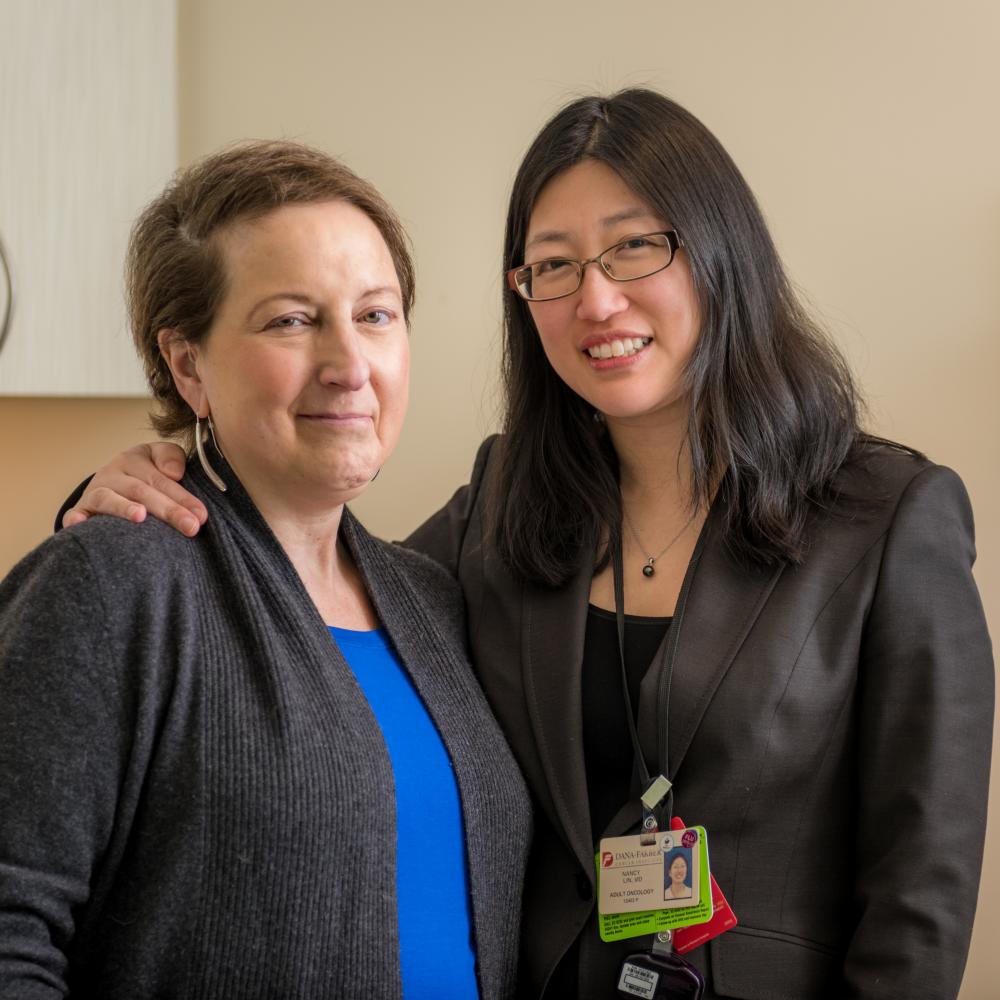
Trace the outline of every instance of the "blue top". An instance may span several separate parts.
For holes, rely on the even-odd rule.
[[[448,752],[427,709],[383,630],[359,631],[330,627],[330,632],[355,675],[382,731],[394,773],[397,828],[397,897],[403,1000],[439,1000],[444,997],[460,1000],[478,1000],[463,821],[458,789]]]

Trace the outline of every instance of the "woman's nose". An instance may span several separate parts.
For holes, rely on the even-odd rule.
[[[351,391],[358,391],[368,382],[370,375],[370,367],[368,359],[363,349],[363,342],[352,324],[337,324],[321,331],[317,339],[317,349],[319,365],[319,378],[324,384],[338,387]]]
[[[613,281],[603,270],[598,262],[594,262],[585,268],[578,301],[577,312],[579,318],[597,322],[603,322],[628,307],[628,301],[621,283]]]

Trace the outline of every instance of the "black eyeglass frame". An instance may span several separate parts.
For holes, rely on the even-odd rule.
[[[604,274],[615,282],[628,282],[638,280],[660,272],[671,265],[679,249],[684,246],[683,240],[675,228],[668,230],[634,234],[625,237],[593,257],[583,260],[557,256],[546,258],[510,269],[506,272],[507,286],[526,302],[552,301],[575,294],[582,286],[586,266],[592,263],[599,263]],[[650,236],[666,236],[671,254],[665,264],[645,274],[632,277],[618,277],[611,272],[609,264],[603,259],[606,255],[632,240]],[[516,279],[517,274],[549,261],[562,261],[577,265],[579,278],[577,286],[573,289],[553,296],[535,297],[530,298],[523,293]]]

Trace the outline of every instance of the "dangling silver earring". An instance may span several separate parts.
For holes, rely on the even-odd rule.
[[[204,448],[204,434],[200,418],[196,416],[195,446],[198,459],[205,473],[214,486],[222,492],[227,492],[227,487],[217,472],[213,469],[208,460]],[[216,448],[218,447],[210,414],[207,419],[208,429]]]

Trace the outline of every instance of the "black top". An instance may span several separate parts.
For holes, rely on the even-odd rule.
[[[615,613],[590,605],[588,609],[581,682],[582,698],[583,739],[592,834],[595,844],[617,812],[627,801],[631,787],[634,753],[626,721]],[[633,717],[638,711],[639,689],[643,677],[659,651],[672,619],[668,617],[645,617],[625,615],[625,660]]]
[[[627,725],[622,691],[616,617],[613,612],[589,604],[587,617],[581,681],[583,740],[592,835],[595,848],[605,829],[630,796],[634,762],[634,752]],[[668,617],[645,617],[626,615],[624,640],[626,672],[633,715],[638,712],[639,688],[645,673],[659,653],[672,620]],[[577,937],[554,971],[545,992],[546,997],[577,997],[579,988],[578,973],[580,937]]]

